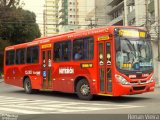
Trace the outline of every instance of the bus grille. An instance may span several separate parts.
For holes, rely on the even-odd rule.
[[[137,91],[140,90],[144,90],[145,88],[145,86],[142,86],[138,87],[133,87],[133,90]]]
[[[138,84],[138,81],[132,81],[129,83]],[[144,80],[141,80],[140,83],[146,83],[148,81]]]

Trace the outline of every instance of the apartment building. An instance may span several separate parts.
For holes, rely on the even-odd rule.
[[[154,61],[155,77],[157,81],[158,85],[160,85],[160,68],[159,70],[160,66],[160,1],[158,0],[149,0],[147,1],[148,3],[147,7],[148,11],[147,21],[148,29],[152,37],[153,52]]]
[[[107,25],[106,14],[106,5],[105,7],[106,3],[106,0],[91,0],[93,1],[89,1],[87,2],[87,6],[86,13],[85,22],[87,26],[85,27],[90,28],[105,26]]]
[[[84,29],[96,27],[104,26],[107,24],[106,17],[106,8],[105,6],[106,0],[64,0],[45,0],[44,20],[44,36],[48,36],[59,33],[70,31],[78,29]]]
[[[106,17],[108,25],[124,25],[124,17],[125,19],[124,12],[124,0],[107,0],[106,6],[107,18]]]
[[[57,34],[59,32],[58,27],[58,1],[60,0],[45,0],[44,13],[44,36],[50,36],[54,34]]]
[[[78,28],[77,24],[78,26],[78,10],[77,6],[78,4],[77,0],[59,0],[58,5],[58,20],[59,30],[60,34],[62,32],[71,31],[76,29]]]

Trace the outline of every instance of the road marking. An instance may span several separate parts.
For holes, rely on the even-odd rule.
[[[0,111],[2,111],[6,113],[9,112],[9,113],[11,112],[19,114],[42,114],[59,113],[72,113],[89,111],[104,110],[124,109],[135,108],[140,107],[144,107],[142,106],[129,105],[113,104],[107,104],[103,103],[101,104],[97,103],[80,101],[80,103],[78,102],[57,101],[47,100],[39,100],[27,99],[11,97],[0,96]]]

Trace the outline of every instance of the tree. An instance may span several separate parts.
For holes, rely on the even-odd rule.
[[[24,10],[21,8],[15,9],[17,8],[10,8],[8,11],[7,9],[5,13],[0,19],[0,24],[2,31],[1,29],[0,35],[3,40],[8,40],[13,44],[17,44],[27,42],[39,37],[40,37],[40,31],[38,26],[36,22],[36,17],[34,13],[26,10]]]
[[[4,7],[2,8],[8,8],[15,7],[19,6],[20,0],[0,0],[0,8]]]
[[[0,47],[1,45],[0,54],[0,68],[2,68],[3,62],[3,52],[5,47],[9,45],[17,44],[31,41],[36,38],[40,37],[40,31],[37,23],[36,22],[36,16],[34,13],[27,10],[22,9],[22,5],[24,4],[20,4],[20,0],[0,0]]]
[[[1,73],[3,69],[2,70],[3,66],[3,62],[4,56],[4,51],[5,47],[11,45],[9,42],[10,41],[0,39],[0,73]]]
[[[8,13],[2,17],[6,19],[1,19],[2,32],[1,30],[0,35],[3,40],[8,40],[13,44],[17,44],[27,42],[39,37],[40,37],[40,31],[38,26],[36,22],[36,17],[34,13],[29,11],[19,8],[17,9],[13,8],[5,12]]]

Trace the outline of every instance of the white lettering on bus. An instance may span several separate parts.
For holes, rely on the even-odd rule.
[[[41,40],[40,43],[45,43],[50,42],[50,40]]]
[[[40,75],[40,71],[33,71],[33,74],[39,76]]]
[[[74,69],[70,67],[65,67],[67,68],[59,68],[59,74],[74,74]]]
[[[76,34],[68,35],[68,37],[69,39],[75,37],[79,37],[86,36],[99,33],[104,32],[108,32],[108,29],[101,29],[103,30],[99,29],[98,30],[92,31],[82,32],[84,33],[78,34],[80,33]]]
[[[32,74],[32,70],[27,70],[26,69],[25,74],[28,75]]]
[[[38,71],[26,70],[25,73],[27,75],[33,75],[31,74],[36,75],[40,75],[40,71]]]
[[[37,42],[30,42],[26,45],[29,46],[37,45],[39,43]]]

